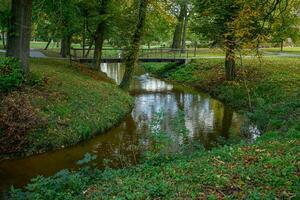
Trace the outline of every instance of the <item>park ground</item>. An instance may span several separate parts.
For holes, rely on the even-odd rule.
[[[91,138],[97,134],[102,133],[116,125],[130,112],[133,104],[132,98],[126,93],[121,90],[109,79],[102,73],[89,70],[81,66],[75,65],[71,66],[69,60],[40,58],[41,59],[31,59],[30,64],[31,76],[26,78],[25,83],[15,91],[1,94],[1,106],[0,104],[2,129],[7,134],[0,134],[1,150],[1,158],[5,158],[19,156],[26,156],[55,149],[64,148],[78,143],[83,140]]]
[[[248,58],[238,62],[238,78],[234,81],[225,81],[223,77],[224,72],[222,59],[208,59],[196,60],[186,65],[179,66],[159,64],[148,64],[143,67],[154,75],[170,80],[193,86],[208,93],[246,115],[264,134],[251,144],[244,142],[216,148],[206,151],[200,148],[192,153],[184,153],[165,156],[159,155],[138,165],[118,170],[108,168],[104,170],[92,169],[85,169],[75,172],[63,171],[51,177],[46,178],[42,177],[35,178],[23,191],[12,189],[12,196],[17,199],[132,199],[277,199],[298,199],[300,195],[300,106],[300,58],[273,57],[260,60]]]

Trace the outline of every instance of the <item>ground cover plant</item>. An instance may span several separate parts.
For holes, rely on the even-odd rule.
[[[244,64],[247,70],[237,69],[243,78],[232,81],[226,81],[220,78],[223,73],[221,60],[199,60],[184,66],[164,65],[156,65],[150,64],[144,67],[158,76],[162,75],[166,78],[197,87],[209,92],[220,99],[240,110],[247,113],[250,118],[262,129],[263,135],[252,144],[243,142],[233,145],[213,148],[209,151],[204,151],[201,147],[191,153],[183,153],[153,157],[138,165],[117,170],[111,169],[100,170],[91,168],[82,170],[78,172],[63,171],[52,177],[37,177],[26,187],[25,192],[20,190],[12,190],[12,195],[17,199],[37,199],[46,197],[56,199],[62,198],[71,199],[109,199],[113,197],[117,199],[202,199],[274,199],[278,198],[289,199],[296,199],[300,196],[299,159],[300,132],[299,121],[299,65],[294,65],[300,60],[290,59],[282,59],[266,60],[262,63],[251,60],[245,60]],[[251,108],[249,104],[248,92],[251,97]],[[244,77],[248,83],[246,88]]]
[[[91,72],[87,69],[83,70],[75,66],[70,66],[69,62],[64,60],[46,59],[31,59],[32,73],[30,80],[19,89],[7,95],[2,95],[1,100],[1,136],[1,158],[11,153],[31,154],[51,149],[55,149],[69,146],[92,137],[96,134],[104,131],[120,122],[130,111],[132,106],[132,98],[127,94],[119,89],[103,74],[95,72]],[[23,135],[17,140],[13,140],[15,145],[5,142],[10,136],[14,138],[17,135]]]

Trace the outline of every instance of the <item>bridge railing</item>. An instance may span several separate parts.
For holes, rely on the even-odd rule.
[[[142,48],[141,50],[140,48],[140,53],[139,58],[150,59],[162,59],[166,58],[179,59],[189,59],[197,57],[197,55],[200,55],[198,51],[194,49],[188,49],[182,50],[182,49],[160,48]],[[72,60],[87,59],[93,59],[94,49],[82,48],[71,48],[71,54],[70,56]],[[102,51],[102,59],[122,59],[128,49],[114,48],[103,48]]]

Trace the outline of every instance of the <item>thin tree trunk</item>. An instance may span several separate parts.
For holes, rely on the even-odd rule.
[[[186,49],[186,35],[188,23],[188,15],[187,4],[187,0],[185,2],[184,8],[183,6],[184,12],[184,18],[183,27],[182,38],[182,42],[181,47],[183,53]]]
[[[45,49],[46,51],[51,43],[52,39],[49,39],[49,40],[45,48],[44,47],[44,51]]]
[[[225,76],[226,80],[230,81],[235,79],[236,75],[236,71],[235,66],[236,68],[235,57],[235,45],[233,41],[231,40],[226,42],[226,50],[225,67]]]
[[[12,11],[9,28],[8,32],[7,51],[7,56],[16,58],[20,59],[23,72],[25,73],[29,73],[29,67],[28,60],[30,53],[31,26],[32,6],[32,0],[12,0]]]
[[[133,73],[136,66],[138,62],[139,51],[141,39],[142,39],[143,31],[145,23],[147,7],[148,5],[148,0],[140,0],[139,3],[139,9],[138,18],[134,34],[132,40],[131,47],[128,51],[125,56],[125,72],[124,76],[120,85],[120,88],[127,90],[129,89]]]
[[[91,39],[88,50],[87,51],[85,55],[85,57],[88,57],[94,43],[94,41],[95,40]]]
[[[61,41],[61,49],[60,53],[61,57],[65,58],[69,56],[70,55],[71,39],[72,36],[70,35],[66,36],[64,36]]]
[[[280,46],[281,50],[279,51],[283,52],[284,40],[282,40],[280,45],[282,46]]]
[[[1,33],[2,40],[3,48],[6,49],[6,43],[5,39],[6,41],[5,36],[5,32],[4,31],[2,32]]]
[[[83,50],[82,54],[83,58],[85,57],[85,53],[86,39],[86,17],[84,17],[83,25],[83,29],[82,42]]]

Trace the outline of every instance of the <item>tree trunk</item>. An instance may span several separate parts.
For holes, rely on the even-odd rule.
[[[60,53],[61,57],[65,58],[69,56],[70,55],[71,39],[72,36],[70,35],[66,36],[64,36],[61,41],[61,49]]]
[[[32,0],[12,0],[12,12],[8,31],[7,48],[7,56],[16,58],[20,59],[23,72],[25,73],[29,73],[29,68],[28,59],[30,55],[30,50],[31,28],[32,5]]]
[[[87,20],[85,15],[83,22],[83,31],[82,40],[82,44],[83,50],[82,55],[83,59],[85,57],[85,53],[86,39],[86,23],[87,25],[86,20]]]
[[[132,40],[131,46],[125,56],[125,72],[124,76],[120,85],[120,89],[121,88],[125,90],[129,90],[130,84],[134,70],[138,62],[139,50],[141,40],[145,23],[147,8],[148,4],[148,0],[140,0],[139,3],[139,10],[137,22],[134,34]]]
[[[283,52],[284,40],[282,40],[280,45],[282,46],[280,46],[281,50],[279,51]]]
[[[99,67],[101,63],[102,51],[104,40],[105,39],[104,37],[106,25],[106,21],[104,21],[102,20],[97,26],[97,28],[94,37],[95,44],[94,59],[94,66],[95,68]],[[107,12],[107,8],[109,1],[110,0],[102,0],[100,12],[100,15],[105,15]]]
[[[104,37],[105,25],[104,23],[100,23],[99,25],[98,23],[97,29],[95,35],[95,43],[94,60],[94,68],[98,68],[100,66],[101,62],[102,54],[102,50],[104,41]]]
[[[235,60],[235,51],[234,53],[235,47],[234,42],[230,41],[228,43],[227,41],[226,50],[225,67],[225,76],[226,80],[230,81],[235,79],[236,75],[236,71],[235,66],[236,65]]]
[[[5,32],[4,31],[2,32],[1,33],[2,40],[3,48],[6,49],[6,45]]]
[[[182,23],[178,22],[176,26],[175,31],[173,37],[172,49],[179,49],[181,47],[180,42],[181,44],[182,32]]]
[[[88,50],[87,51],[85,55],[85,57],[88,57],[94,43],[94,41],[95,40],[91,39]]]
[[[49,40],[45,48],[44,47],[44,51],[45,49],[46,51],[51,43],[52,39],[49,39]]]
[[[182,42],[181,47],[183,53],[186,49],[186,35],[188,23],[188,15],[187,4],[187,0],[186,0],[183,8],[184,10],[184,16],[183,29],[182,38]]]
[[[180,11],[180,13],[178,17],[178,20],[173,37],[173,41],[172,46],[173,49],[179,49],[181,48],[182,38],[183,25],[184,21],[185,11],[185,6],[182,5]]]

